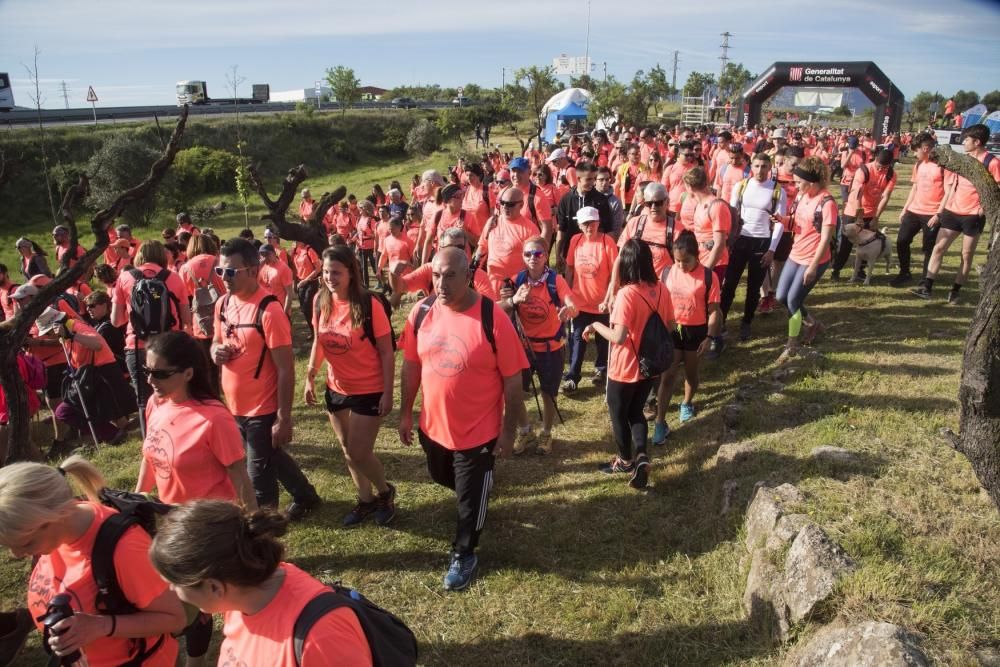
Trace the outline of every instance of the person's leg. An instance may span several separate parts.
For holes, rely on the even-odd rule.
[[[929,267],[930,259],[937,241],[940,229],[940,224],[930,228],[925,221],[922,226],[922,242],[923,264],[923,275],[926,276]]]
[[[493,450],[496,443],[495,439],[487,443],[468,449],[454,452],[454,465],[455,491],[458,503],[458,513],[456,529],[456,537],[453,547],[454,553],[465,556],[473,554],[484,526],[487,512],[489,496],[493,486],[493,472],[495,460]]]
[[[651,390],[656,380],[655,378],[645,379],[634,385],[626,409],[632,447],[637,459],[647,456],[648,424],[643,411],[645,398]]]
[[[700,359],[696,351],[684,351],[684,361],[685,381],[684,388],[684,402],[690,405],[692,402],[699,385],[699,365]]]
[[[271,427],[277,415],[273,413],[269,415],[250,417],[237,416],[236,420],[244,442],[248,474],[252,483],[259,507],[278,508],[278,485],[275,467],[271,460],[273,452],[271,434]]]
[[[626,383],[608,380],[607,393],[607,404],[613,432],[618,449],[618,456],[627,463],[632,461],[632,442],[631,425],[629,417],[629,412],[636,385],[632,383]],[[645,393],[640,400],[645,401]]]
[[[784,265],[777,281],[776,298],[779,303],[788,310],[790,315],[795,312],[790,310],[789,301],[789,294],[797,277],[801,282],[801,273],[805,270],[804,266],[799,265],[789,259]]]
[[[454,490],[456,486],[454,462],[454,452],[435,442],[420,430],[418,428],[418,439],[427,457],[427,466],[429,474],[434,482],[447,488]]]
[[[372,485],[378,494],[389,492],[383,465],[374,452],[375,441],[382,419],[381,417],[362,415],[352,411],[344,411],[349,413],[349,425],[347,443],[345,450],[345,457],[352,472],[356,470],[368,486],[369,496]]]
[[[900,225],[897,235],[896,250],[900,276],[909,276],[911,273],[911,246],[916,234],[920,232],[924,225],[918,217],[907,211],[901,218]]]
[[[603,376],[607,373],[609,346],[609,341],[601,335],[596,337],[596,344],[597,352],[595,362],[595,370]],[[595,316],[595,321],[603,323],[606,326],[610,326],[610,315],[606,312]]]
[[[955,280],[955,285],[960,286],[965,284],[972,267],[974,257],[980,234],[972,235],[963,235],[962,240],[961,261],[960,268]]]
[[[312,319],[313,301],[318,288],[317,280],[313,280],[298,286],[298,297],[301,312],[311,336],[312,334]]]
[[[547,393],[541,392],[542,404],[542,434],[550,434],[556,417],[556,404],[554,398]]]
[[[364,503],[372,503],[374,495],[371,482],[352,462],[348,447],[351,435],[351,410],[345,409],[328,414],[331,426],[341,445],[343,455],[360,501]]]
[[[739,282],[746,268],[750,256],[752,239],[742,236],[736,242],[733,251],[730,255],[724,282],[722,286],[720,307],[722,311],[722,318],[724,323],[733,302]]]
[[[665,417],[669,408],[670,400],[674,392],[676,377],[683,357],[683,353],[677,345],[678,337],[674,335],[675,343],[675,348],[672,363],[668,370],[661,374],[657,386],[656,401],[657,399],[655,423],[665,423]]]
[[[930,298],[932,289],[944,257],[953,242],[962,232],[952,229],[940,226],[937,240],[928,263],[924,278],[919,287],[911,291],[924,298]]]
[[[758,239],[748,262],[748,277],[743,318],[743,322],[748,325],[752,322],[760,300],[761,288],[769,271],[761,265],[761,261],[770,247],[770,239]]]
[[[146,432],[145,410],[147,401],[151,393],[151,389],[144,369],[146,356],[144,349],[131,349],[126,351],[126,362],[137,401],[140,431],[144,439]]]
[[[569,340],[570,348],[570,363],[564,378],[566,380],[573,380],[573,382],[579,384],[582,376],[582,367],[587,345],[582,336],[583,329],[592,322],[595,316],[591,313],[581,312],[573,319],[572,333]]]

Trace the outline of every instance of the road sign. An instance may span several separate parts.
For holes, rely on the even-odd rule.
[[[93,103],[98,101],[98,98],[92,86],[89,86],[86,101]]]

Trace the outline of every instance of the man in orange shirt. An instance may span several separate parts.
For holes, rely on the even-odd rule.
[[[294,497],[286,512],[290,520],[299,520],[320,504],[320,498],[286,448],[292,439],[291,408],[295,381],[290,322],[275,298],[259,286],[257,279],[259,267],[258,253],[252,244],[236,237],[223,244],[216,273],[223,279],[227,292],[217,303],[211,352],[213,362],[220,366],[223,392],[230,409],[236,418],[247,453],[248,470],[260,507],[277,507],[279,482]]]
[[[57,272],[61,269],[64,256],[68,253],[70,246],[70,232],[68,228],[60,224],[54,228],[52,233],[57,263]],[[71,267],[86,251],[83,246],[78,244],[76,250],[76,257],[70,259],[67,267]]]
[[[259,249],[260,265],[257,277],[259,284],[266,292],[275,296],[281,305],[286,315],[290,317],[293,291],[293,279],[291,271],[288,266],[279,260],[273,246],[264,243]]]
[[[634,144],[627,147],[627,162],[613,168],[615,173],[614,194],[623,204],[626,210],[630,208],[637,191],[638,184],[642,181],[647,170],[646,163],[640,160],[640,148]]]
[[[532,222],[523,215],[525,196],[522,190],[512,186],[502,191],[498,199],[502,212],[499,218],[492,218],[484,230],[478,244],[477,253],[480,257],[487,256],[486,269],[495,292],[499,293],[503,282],[516,276],[523,266],[521,255],[524,241],[538,234],[538,230]]]
[[[301,200],[299,206],[299,215],[302,222],[306,222],[311,216],[315,207],[317,202],[312,197],[309,188],[304,188],[301,193]]]
[[[945,254],[952,243],[960,234],[963,238],[960,268],[948,296],[948,304],[958,304],[960,289],[968,277],[979,238],[985,227],[986,218],[978,192],[969,180],[950,171],[946,176],[945,193],[938,216],[940,232],[930,259],[926,276],[919,287],[910,291],[925,299],[931,298],[931,290]],[[987,125],[977,124],[963,130],[962,145],[967,155],[981,162],[996,182],[1000,184],[1000,160],[986,150],[985,146],[991,136]]]
[[[878,221],[888,203],[896,183],[896,175],[892,166],[893,156],[891,151],[883,149],[874,161],[862,166],[854,176],[849,197],[844,210],[843,221],[844,225],[851,224],[861,225],[866,229],[878,232]],[[845,235],[842,236],[831,274],[833,280],[838,280],[840,271],[848,261],[853,244]]]
[[[458,518],[450,565],[444,580],[445,590],[463,590],[469,586],[479,565],[475,551],[485,521],[495,459],[508,453],[514,438],[518,408],[522,408],[521,372],[528,362],[511,321],[498,306],[469,288],[470,269],[466,253],[458,248],[442,248],[432,261],[435,295],[417,304],[409,315],[399,344],[403,351],[399,436],[404,445],[412,445],[413,412],[417,391],[423,392],[418,437],[427,457],[428,469],[434,482],[455,490],[458,502]]]
[[[668,190],[668,210],[675,214],[679,214],[682,203],[682,195],[685,191],[683,179],[685,173],[698,165],[695,153],[695,142],[686,140],[679,143],[680,150],[677,161],[665,168],[661,182]]]
[[[922,132],[913,139],[917,161],[914,165],[911,178],[912,186],[899,218],[900,227],[897,236],[896,250],[900,273],[889,283],[894,287],[901,287],[911,281],[910,264],[911,257],[910,246],[918,233],[922,235],[923,263],[921,277],[926,273],[928,264],[935,245],[939,229],[938,211],[945,194],[945,170],[930,160],[930,154],[937,142],[932,134]]]

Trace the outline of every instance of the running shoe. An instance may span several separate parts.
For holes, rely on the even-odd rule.
[[[668,424],[665,422],[656,422],[654,425],[654,431],[652,439],[652,444],[655,446],[662,446],[666,444],[666,441],[670,434],[670,429]]]
[[[783,350],[776,361],[779,366],[788,362],[793,358],[798,356],[798,352],[797,348],[791,347],[786,346]]]
[[[711,337],[709,350],[705,355],[706,359],[711,361],[718,360],[725,348],[725,342],[722,337]]]
[[[387,482],[388,490],[385,492],[379,493],[375,500],[376,509],[374,513],[374,520],[377,525],[384,526],[390,523],[396,515],[396,508],[395,504],[396,492],[395,486]]]
[[[599,471],[605,474],[627,473],[631,474],[633,470],[633,463],[624,461],[619,457],[617,456],[610,461],[599,466]]]
[[[819,335],[824,332],[826,328],[822,323],[817,320],[812,326],[806,325],[802,343],[808,345],[812,344]]]
[[[909,273],[901,273],[890,281],[890,286],[897,288],[901,287],[912,282],[912,275]]]
[[[538,435],[535,453],[539,455],[547,455],[551,452],[552,446],[552,437],[551,432],[547,433],[543,431]]]
[[[358,502],[348,515],[343,519],[342,524],[345,527],[354,527],[359,525],[378,510],[377,500],[365,502],[359,500]]]
[[[449,567],[443,581],[443,586],[445,590],[452,591],[460,591],[466,589],[471,583],[478,567],[478,557],[474,554],[461,555],[454,553]]]
[[[576,391],[577,387],[577,383],[572,379],[566,379],[561,383],[561,388],[564,394],[571,394]]]
[[[950,290],[947,297],[947,303],[950,305],[957,305],[960,303],[959,292],[954,290]]]
[[[922,284],[917,287],[910,289],[910,292],[915,295],[924,299],[929,300],[932,295],[931,290],[924,284]]]
[[[741,324],[739,337],[741,342],[747,342],[752,338],[752,334],[751,323],[747,322],[742,322]]]
[[[533,428],[529,428],[526,432],[518,432],[513,448],[513,452],[516,456],[524,453],[524,452],[537,446],[537,439]]]
[[[694,418],[696,412],[692,403],[681,403],[679,410],[679,418],[681,423],[684,423]]]
[[[774,295],[769,293],[763,298],[761,300],[758,306],[758,312],[761,314],[770,314],[775,310],[776,304],[776,299]]]
[[[606,384],[606,372],[602,370],[597,369],[594,373],[592,380],[593,384],[597,386],[602,386]]]
[[[629,486],[635,489],[641,489],[646,487],[648,482],[648,475],[650,464],[648,456],[644,454],[640,454],[636,460],[632,474],[629,481]]]

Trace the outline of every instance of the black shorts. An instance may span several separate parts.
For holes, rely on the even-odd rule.
[[[787,261],[793,245],[794,237],[793,233],[789,231],[784,231],[775,251],[773,259],[775,261],[782,262]]]
[[[45,393],[48,398],[54,400],[62,397],[63,383],[68,367],[67,363],[62,363],[46,367],[47,381]]]
[[[338,393],[327,387],[325,394],[326,410],[332,414],[347,409],[362,416],[375,417],[379,416],[379,406],[383,392],[353,395],[346,395]]]
[[[531,367],[522,371],[522,384],[524,392],[531,391],[531,378],[533,371],[538,377],[538,390],[555,398],[558,394],[559,386],[562,379],[564,366],[563,347],[553,351],[543,352],[536,351],[528,356]]]
[[[967,236],[977,236],[981,234],[985,227],[986,220],[985,215],[958,215],[946,209],[939,216],[940,228],[962,233]]]
[[[708,326],[706,324],[696,326],[678,325],[678,329],[674,330],[672,334],[675,349],[682,351],[697,351],[702,342],[706,339],[708,332]]]

